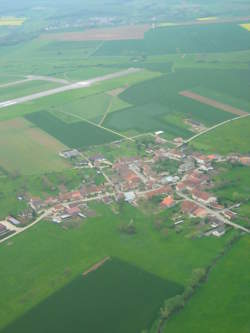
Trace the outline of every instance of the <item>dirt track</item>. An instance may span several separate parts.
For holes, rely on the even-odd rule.
[[[179,95],[195,100],[199,102],[216,108],[239,116],[247,115],[248,113],[242,110],[223,103],[217,101],[200,95],[192,92],[190,91],[182,91],[178,93],[180,94]]]
[[[105,258],[91,267],[91,268],[84,272],[83,273],[82,275],[85,276],[101,267],[105,262],[111,259],[111,257],[105,257]]]
[[[65,41],[98,41],[119,40],[140,39],[144,39],[144,33],[149,30],[151,26],[146,24],[144,25],[137,25],[123,26],[114,28],[98,29],[92,29],[81,32],[74,32],[43,34],[40,38],[48,40]]]

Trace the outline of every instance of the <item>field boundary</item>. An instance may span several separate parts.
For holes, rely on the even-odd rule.
[[[102,260],[98,262],[91,267],[89,269],[82,273],[82,277],[83,275],[84,277],[88,275],[90,273],[97,270],[98,269],[108,261],[111,260],[111,257],[107,256],[109,257],[106,257]]]
[[[113,130],[105,127],[99,124],[97,124],[85,118],[78,115],[67,112],[60,110],[59,113],[63,113],[63,114],[72,116],[73,117],[78,118],[78,119],[88,123],[92,125],[93,126],[97,127],[112,133],[123,138],[124,139],[132,141],[134,141],[133,139],[120,133]]]
[[[208,98],[204,96],[200,95],[188,90],[183,91],[179,92],[179,95],[192,99],[201,103],[204,104],[208,105],[226,112],[240,116],[247,115],[248,113],[241,109],[233,107],[230,105],[219,102],[213,99]]]

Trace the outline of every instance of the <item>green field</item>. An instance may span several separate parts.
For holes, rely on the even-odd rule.
[[[212,270],[207,282],[201,286],[201,287],[188,303],[183,310],[169,320],[166,325],[164,333],[177,333],[181,332],[190,333],[233,333],[237,332],[244,333],[249,333],[250,321],[249,315],[250,309],[249,301],[250,293],[249,287],[250,283],[250,276],[249,272],[250,262],[249,250],[250,242],[249,237],[245,236],[230,251]]]
[[[249,129],[250,123],[250,117],[246,117],[248,118],[239,119],[215,129],[210,132],[199,137],[189,144],[194,148],[198,150],[202,151],[206,153],[212,153],[216,152],[225,155],[231,153],[239,153],[246,154],[250,153],[249,141],[250,139],[250,133]]]
[[[139,133],[159,131],[160,130],[164,131],[166,136],[171,138],[181,136],[185,138],[192,136],[192,132],[185,128],[184,124],[181,118],[175,117],[178,122],[173,122],[171,121],[175,115],[170,111],[168,115],[168,110],[160,105],[154,104],[148,104],[144,106],[133,107],[112,113],[105,119],[104,125],[109,128],[112,128],[118,131],[125,132],[130,130],[134,130]]]
[[[182,292],[183,288],[181,286],[170,281],[166,281],[129,264],[116,259],[112,258],[97,270],[90,273],[85,277],[79,276],[69,284],[33,309],[23,317],[1,332],[22,333],[45,332],[64,333],[69,332],[74,325],[74,333],[86,331],[94,333],[104,332],[117,333],[137,333],[151,326],[164,300],[174,296]]]
[[[88,97],[79,99],[70,103],[66,103],[59,107],[50,111],[52,114],[65,121],[70,123],[73,122],[77,122],[81,120],[81,118],[85,119],[90,120],[96,123],[99,123],[106,111],[107,111],[112,98],[112,97],[106,94],[95,94]]]
[[[101,48],[99,48],[95,55],[101,56],[130,55],[130,56],[147,54],[148,55],[175,53],[208,53],[237,51],[249,49],[250,45],[250,37],[248,32],[240,27],[236,24],[208,24],[206,25],[172,26],[163,28],[152,29],[146,33],[144,40],[113,41],[105,42]]]
[[[175,231],[170,229],[167,237],[154,228],[152,217],[144,215],[134,208],[127,205],[121,205],[119,215],[113,214],[109,208],[96,205],[92,207],[97,211],[97,217],[91,219],[76,228],[66,230],[50,223],[43,222],[6,243],[1,245],[0,258],[2,264],[5,269],[0,271],[1,284],[0,288],[2,296],[0,300],[0,329],[12,322],[71,281],[94,264],[107,256],[116,257],[163,279],[183,285],[187,285],[193,270],[202,267],[206,267],[233,235],[229,232],[223,239],[205,238],[199,238],[193,239],[187,236],[190,231],[177,235]],[[135,235],[130,236],[119,231],[119,224],[128,222],[133,218],[137,231]],[[171,222],[166,218],[165,226]]]
[[[66,123],[49,113],[45,111],[43,112],[38,112],[27,115],[26,118],[40,128],[66,145],[73,148],[81,148],[105,143],[117,140],[120,138],[118,135],[97,127],[88,123],[83,121],[69,124]]]
[[[220,101],[228,104],[228,96],[235,98],[233,105],[240,99],[239,108],[244,102],[245,110],[249,110],[249,99],[248,88],[250,84],[249,76],[249,71],[234,70],[194,69],[179,69],[172,73],[166,74],[156,78],[139,83],[120,94],[119,99],[132,106],[128,108],[124,108],[108,115],[105,121],[105,126],[113,128],[119,131],[123,131],[134,130],[138,132],[146,132],[150,131],[163,130],[171,137],[182,136],[186,138],[192,135],[192,133],[183,122],[187,118],[202,122],[208,126],[233,118],[235,115],[178,95],[180,91],[202,88],[204,92],[211,91],[212,88],[220,93]],[[241,89],[241,83],[245,88]]]
[[[215,185],[214,193],[215,193],[223,204],[227,204],[229,205],[234,203],[243,202],[247,202],[250,198],[250,168],[248,167],[239,165],[233,166],[228,165],[227,167],[222,168],[219,174],[214,177]]]

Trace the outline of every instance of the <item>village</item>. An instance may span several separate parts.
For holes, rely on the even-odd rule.
[[[21,214],[17,216],[8,216],[5,220],[0,222],[0,235],[1,239],[22,231],[44,218],[52,223],[65,225],[68,221],[77,220],[82,220],[95,216],[95,212],[90,206],[92,202],[101,202],[108,206],[123,201],[140,209],[141,202],[153,202],[153,211],[166,210],[178,206],[178,212],[172,222],[176,228],[185,223],[186,216],[199,222],[195,224],[203,227],[203,236],[210,236],[221,237],[227,232],[227,226],[241,229],[248,232],[247,229],[233,222],[237,214],[236,209],[242,204],[238,202],[231,207],[224,207],[213,193],[213,177],[217,165],[221,163],[239,163],[250,167],[250,157],[237,155],[221,156],[216,154],[206,155],[191,150],[182,142],[182,138],[176,138],[174,142],[175,146],[168,145],[166,141],[160,137],[163,132],[155,132],[153,143],[146,147],[144,156],[120,157],[113,162],[109,161],[103,154],[96,154],[88,156],[76,149],[60,152],[60,157],[69,160],[74,168],[93,169],[97,175],[101,175],[105,181],[97,186],[91,177],[87,182],[81,183],[74,191],[62,191],[56,196],[48,196],[45,200],[38,197],[23,198],[19,196],[18,200],[27,200],[28,208]],[[121,144],[117,141],[116,145]]]

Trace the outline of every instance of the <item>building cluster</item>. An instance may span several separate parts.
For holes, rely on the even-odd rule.
[[[104,182],[97,186],[92,176],[83,182],[73,191],[62,190],[57,196],[50,196],[44,199],[37,197],[28,198],[29,209],[17,218],[10,216],[5,221],[0,223],[0,237],[4,237],[9,232],[23,226],[22,220],[31,220],[49,210],[49,219],[55,223],[60,223],[72,219],[84,219],[96,213],[88,207],[90,201],[100,201],[108,205],[116,201],[123,200],[133,205],[138,206],[142,200],[149,200],[160,209],[166,209],[177,206],[181,215],[173,224],[180,224],[185,222],[185,218],[195,218],[207,224],[206,235],[222,236],[225,232],[223,218],[231,221],[236,217],[236,213],[230,209],[224,207],[218,202],[217,198],[213,193],[213,176],[216,170],[216,164],[223,162],[238,163],[250,166],[250,156],[231,155],[224,157],[214,154],[207,155],[191,151],[183,145],[179,145],[183,138],[176,138],[176,145],[172,148],[164,142],[158,143],[159,133],[155,135],[156,143],[145,149],[146,154],[139,156],[118,158],[112,163],[101,154],[84,157],[82,153],[75,149],[63,151],[60,156],[68,160],[75,166],[93,168],[95,175],[101,174]],[[156,168],[162,161],[164,165],[174,165],[174,168]]]

